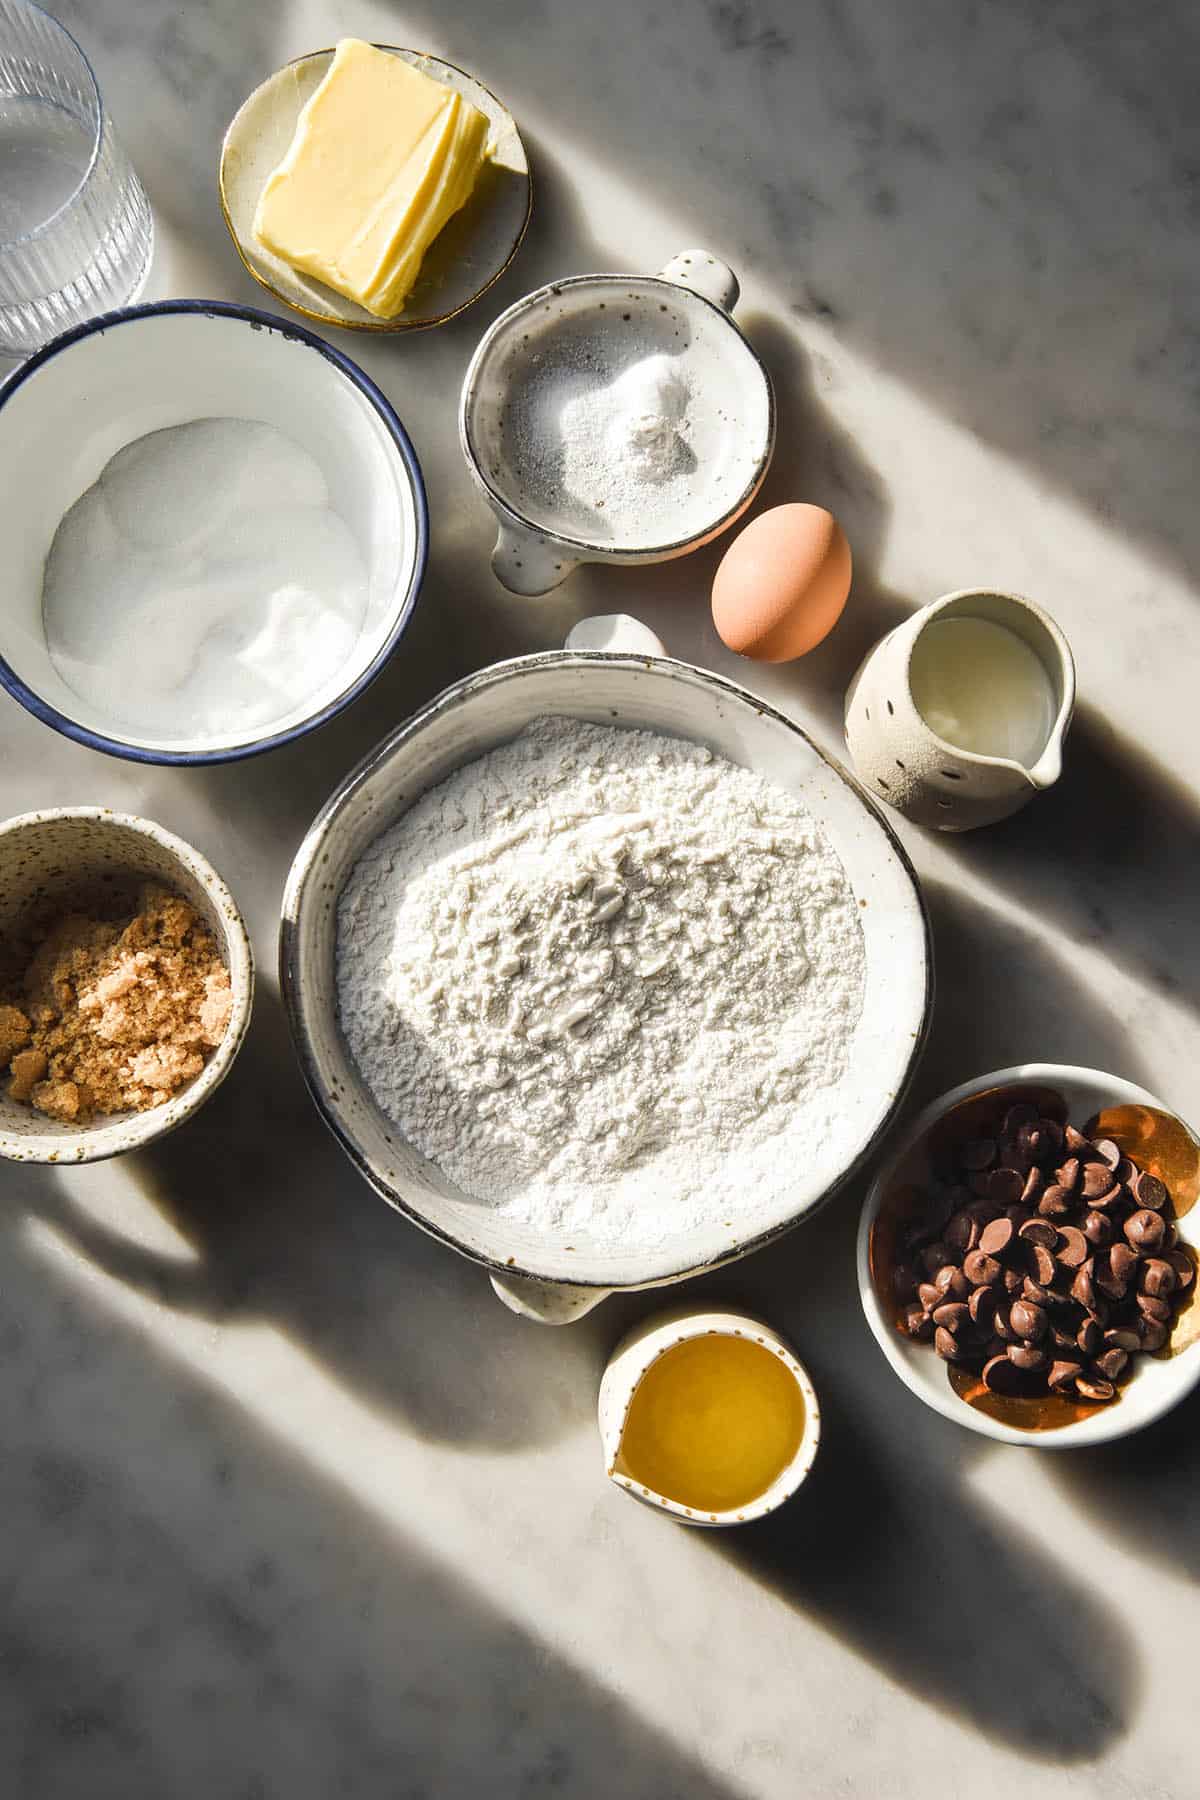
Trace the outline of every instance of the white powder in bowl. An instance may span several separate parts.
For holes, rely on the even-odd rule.
[[[313,711],[340,692],[363,625],[369,592],[367,569],[350,528],[332,508],[326,478],[313,456],[277,429],[258,420],[209,418],[149,433],[122,448],[61,520],[52,542],[43,577],[42,614],[48,652],[60,677],[108,729],[191,748],[263,735],[300,708]]]
[[[857,904],[839,859],[798,800],[776,785],[693,744],[653,734],[549,717],[446,779],[369,848],[353,870],[339,901],[337,981],[341,1028],[378,1104],[411,1143],[468,1194],[518,1220],[605,1249],[646,1250],[699,1224],[729,1222],[793,1187],[796,1167],[837,1128],[839,1090],[862,1005],[865,964]]]

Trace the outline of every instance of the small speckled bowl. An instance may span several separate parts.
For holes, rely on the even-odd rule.
[[[233,1009],[224,1037],[199,1076],[170,1101],[140,1113],[112,1116],[83,1127],[47,1119],[29,1106],[7,1099],[7,1079],[0,1086],[0,1156],[17,1161],[66,1164],[98,1161],[142,1147],[174,1129],[200,1107],[222,1082],[240,1048],[250,1017],[254,985],[252,953],[244,921],[228,889],[209,863],[185,842],[152,821],[99,808],[65,808],[17,816],[0,825],[0,945],[12,936],[32,910],[84,901],[107,885],[147,879],[157,880],[187,898],[214,934],[230,976]]]
[[[616,1348],[606,1368],[599,1395],[599,1423],[607,1477],[631,1497],[683,1523],[710,1528],[742,1524],[763,1518],[793,1496],[811,1469],[820,1441],[820,1409],[809,1374],[785,1340],[763,1321],[739,1312],[680,1309],[657,1314],[627,1335]],[[750,1339],[777,1355],[793,1377],[805,1404],[803,1434],[795,1456],[766,1491],[750,1503],[729,1511],[702,1513],[651,1491],[620,1470],[617,1461],[628,1413],[640,1383],[659,1358],[682,1343],[706,1334],[738,1336]]]

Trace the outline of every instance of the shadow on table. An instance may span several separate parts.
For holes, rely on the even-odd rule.
[[[859,1195],[847,1195],[789,1240],[738,1268],[707,1279],[690,1297],[701,1302],[736,1305],[768,1318],[799,1344],[822,1402],[822,1443],[812,1473],[796,1500],[766,1521],[707,1537],[705,1541],[806,1619],[815,1620],[919,1701],[1018,1754],[1050,1765],[1091,1762],[1128,1731],[1138,1710],[1142,1682],[1137,1648],[1105,1594],[1070,1572],[1025,1532],[1021,1517],[1005,1517],[971,1473],[980,1442],[930,1412],[894,1380],[864,1329],[853,1270]],[[988,1455],[1025,1455],[988,1446]]]
[[[1014,817],[988,829],[945,840],[948,849],[981,876],[1022,903],[1034,917],[1057,928],[1072,941],[1110,950],[1115,967],[1132,967],[1163,995],[1200,1009],[1200,958],[1197,954],[1197,897],[1200,893],[1200,802],[1179,779],[1086,703],[1079,710],[1066,744],[1064,772],[1059,783]]]
[[[554,1440],[592,1416],[588,1334],[555,1336],[553,1358],[541,1333],[508,1312],[494,1296],[485,1273],[405,1222],[369,1189],[321,1123],[298,1074],[279,1000],[264,984],[259,989],[252,1026],[232,1076],[185,1128],[125,1160],[125,1169],[196,1253],[194,1263],[157,1255],[116,1233],[71,1199],[75,1171],[62,1171],[42,1192],[36,1210],[102,1273],[165,1306],[218,1324],[257,1319],[282,1331],[358,1400],[400,1418],[424,1436],[504,1452]]]
[[[562,1791],[583,1800],[734,1800],[732,1788],[649,1724],[599,1675],[573,1664],[487,1596],[504,1593],[525,1616],[545,1603],[524,1593],[519,1525],[505,1530],[513,1565],[501,1575],[490,1565],[487,1520],[477,1522],[461,1562],[433,1491],[416,1500],[399,1486],[413,1478],[398,1441],[398,1467],[364,1464],[361,1445],[332,1436],[317,1402],[303,1416],[313,1442],[288,1442],[296,1410],[255,1414],[209,1376],[109,1309],[102,1288],[29,1239],[16,1206],[0,1218],[7,1287],[0,1341],[4,1374],[4,1611],[0,1625],[0,1791],[73,1800],[170,1794],[184,1800],[215,1794],[234,1800],[376,1800],[478,1794],[513,1800]],[[459,1386],[495,1391],[467,1336],[461,1365],[446,1327],[436,1347],[456,1368]],[[17,1180],[33,1190],[48,1174],[23,1170]],[[425,1520],[419,1534],[392,1520]],[[319,1238],[313,1256],[329,1256],[333,1246]]]

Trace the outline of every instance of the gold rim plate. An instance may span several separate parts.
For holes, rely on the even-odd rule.
[[[378,45],[455,90],[489,117],[493,152],[467,205],[450,220],[428,251],[405,310],[394,320],[382,320],[306,275],[301,274],[258,244],[253,235],[253,221],[262,187],[289,147],[300,111],[325,74],[334,53],[330,47],[296,59],[259,86],[242,105],[225,133],[219,165],[219,192],[224,219],[240,259],[250,275],[280,301],[319,325],[374,332],[399,332],[432,328],[456,317],[492,286],[508,268],[524,238],[532,208],[532,187],[526,152],[512,115],[494,95],[470,74],[425,52]]]

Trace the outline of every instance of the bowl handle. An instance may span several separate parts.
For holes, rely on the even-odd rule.
[[[601,1287],[580,1287],[554,1282],[544,1282],[528,1277],[493,1275],[490,1279],[496,1295],[511,1311],[534,1322],[545,1325],[564,1325],[578,1320],[609,1296],[612,1290]]]
[[[541,535],[501,522],[491,561],[493,572],[502,585],[512,593],[527,596],[541,595],[557,587],[577,567],[577,562]]]
[[[739,281],[729,266],[702,248],[681,251],[658,272],[661,278],[691,289],[723,310],[731,313],[737,304],[740,293]]]

